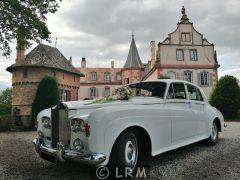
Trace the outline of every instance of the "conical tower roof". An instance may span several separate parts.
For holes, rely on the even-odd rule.
[[[124,68],[142,68],[143,66],[140,58],[138,52],[135,42],[134,37],[134,35],[132,35],[132,39],[128,55],[126,62],[124,66]]]

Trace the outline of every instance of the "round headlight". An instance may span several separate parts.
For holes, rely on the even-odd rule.
[[[40,139],[43,139],[44,137],[44,135],[42,131],[38,131],[38,135]]]
[[[45,116],[44,115],[41,119],[43,127],[48,128],[52,127],[51,126],[51,121],[50,117]]]
[[[82,151],[84,148],[84,146],[81,140],[79,139],[75,139],[73,143],[73,146],[74,150],[78,151]]]
[[[78,131],[82,132],[85,132],[85,124],[84,120],[77,118],[73,119],[72,120],[71,125],[73,132],[80,132]]]

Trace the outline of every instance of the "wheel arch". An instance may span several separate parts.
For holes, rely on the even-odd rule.
[[[218,123],[217,124],[218,130],[220,132],[222,132],[221,122],[219,118],[217,117],[215,117],[213,121],[214,122]]]
[[[145,155],[150,155],[151,157],[152,149],[152,142],[149,134],[146,129],[138,125],[134,125],[130,126],[122,130],[117,136],[111,148],[110,154],[110,158],[112,153],[112,152],[117,143],[118,140],[122,133],[126,132],[127,131],[132,131],[136,133],[139,143],[140,142],[140,147],[141,145],[140,149],[141,148],[143,147],[141,146],[144,145],[146,149],[143,150],[146,152],[143,152],[147,154]],[[141,137],[141,142],[140,140],[139,142],[139,137]],[[138,150],[142,151],[142,149],[141,149]]]

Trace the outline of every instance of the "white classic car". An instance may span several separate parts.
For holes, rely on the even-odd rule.
[[[121,98],[105,98],[104,100],[63,102],[58,106],[44,110],[39,113],[37,118],[38,122],[38,138],[33,140],[36,150],[42,158],[51,161],[74,161],[97,166],[111,164],[126,166],[133,170],[140,161],[145,157],[150,155],[152,156],[190,144],[199,141],[204,140],[212,145],[217,144],[219,132],[223,131],[225,126],[223,117],[220,111],[210,105],[206,97],[201,89],[195,85],[188,82],[175,80],[167,80],[145,81],[128,85],[121,90],[117,91]]]

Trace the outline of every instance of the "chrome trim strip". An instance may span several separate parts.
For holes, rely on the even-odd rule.
[[[97,165],[105,161],[106,160],[106,156],[104,154],[96,153],[88,154],[70,150],[66,150],[63,148],[61,143],[58,144],[58,149],[51,148],[44,145],[44,143],[42,143],[42,141],[37,138],[33,140],[33,143],[38,154],[39,153],[45,153],[56,158],[56,160],[65,162],[63,161],[67,160],[68,161],[72,161],[86,164],[91,165]]]

